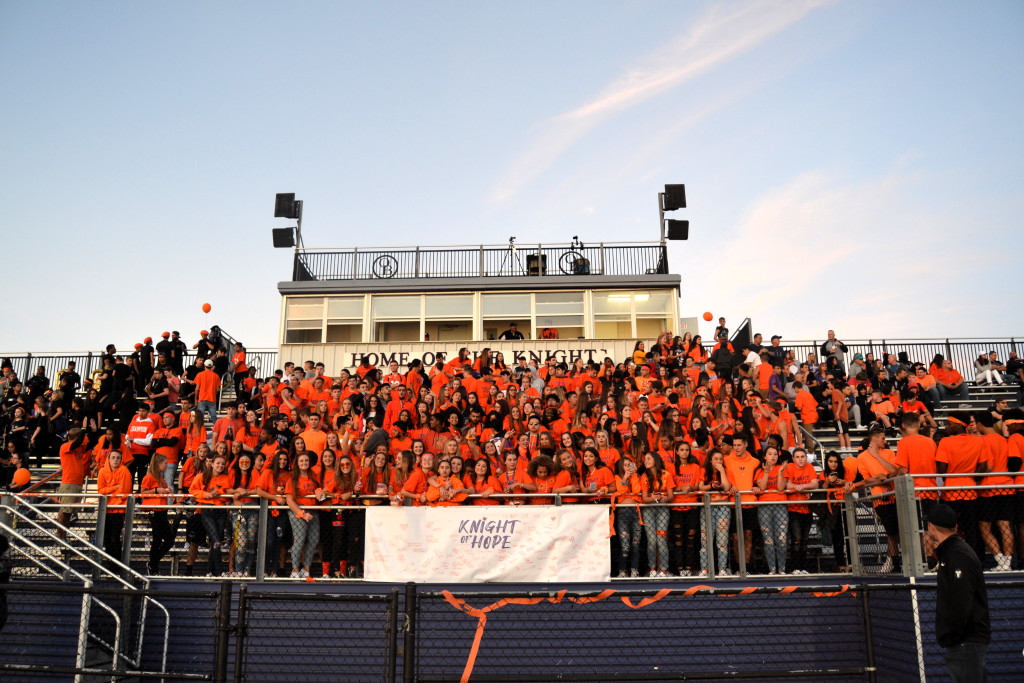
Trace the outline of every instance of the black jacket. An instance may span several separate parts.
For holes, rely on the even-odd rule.
[[[936,623],[936,637],[940,646],[947,648],[967,642],[989,643],[991,638],[990,620],[986,589],[981,564],[973,549],[959,536],[953,534],[937,547],[936,552],[939,562],[937,570]]]

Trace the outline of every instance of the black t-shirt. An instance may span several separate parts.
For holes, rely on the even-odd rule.
[[[524,338],[523,333],[517,330],[513,332],[511,329],[507,329],[499,335],[498,339],[503,340],[523,340]]]
[[[111,371],[112,387],[112,391],[122,391],[127,387],[133,383],[133,373],[131,368],[127,364],[120,363],[115,365]]]
[[[213,359],[214,365],[213,369],[215,373],[222,377],[224,377],[228,370],[229,366],[229,361],[227,356],[220,356]]]

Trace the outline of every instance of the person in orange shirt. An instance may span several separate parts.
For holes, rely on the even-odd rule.
[[[710,493],[711,502],[720,504],[701,508],[701,545],[700,558],[701,566],[700,577],[707,578],[710,574],[709,557],[712,543],[706,534],[710,523],[715,533],[714,546],[717,551],[718,576],[730,576],[730,571],[728,567],[730,513],[731,509],[727,502],[731,496],[727,493],[732,487],[725,468],[723,452],[714,448],[707,455],[703,480],[700,486],[701,492]]]
[[[898,467],[895,462],[897,454],[886,448],[886,437],[883,429],[876,427],[869,430],[868,447],[857,456],[858,470],[866,485],[872,485],[871,494],[877,496],[882,496],[893,491],[891,480],[898,474]],[[875,512],[885,531],[887,538],[887,557],[880,571],[887,573],[898,569],[900,564],[899,523],[893,495],[873,499]]]
[[[639,546],[641,538],[641,529],[638,506],[642,501],[642,490],[635,463],[629,459],[620,459],[615,466],[615,496],[614,525],[619,542],[618,578],[627,577],[627,569],[631,578],[639,577]]]
[[[133,489],[132,474],[121,462],[123,456],[119,450],[112,450],[108,456],[106,465],[100,470],[97,482],[97,493],[107,496],[107,508],[104,529],[104,551],[116,560],[121,561],[123,549],[123,533],[125,517],[125,504]]]
[[[743,502],[753,501],[757,498],[751,493],[739,493],[752,491],[755,483],[755,475],[760,465],[759,461],[749,454],[747,437],[741,432],[733,435],[731,439],[732,452],[724,457],[724,465],[731,485],[727,492],[733,495],[739,495]],[[754,527],[759,524],[756,507],[751,505],[744,505],[741,511],[744,530],[743,540],[746,559],[748,563],[752,561],[752,536]],[[739,542],[734,538],[734,544]]]
[[[801,421],[806,429],[813,434],[815,426],[818,420],[817,403],[812,395],[804,386],[803,382],[795,381],[793,386],[796,393],[795,406],[800,415]]]
[[[436,473],[434,455],[428,452],[421,454],[418,467],[410,475],[401,491],[401,495],[405,498],[412,501],[413,505],[418,506],[423,505],[427,502],[426,493],[429,486],[428,479]]]
[[[675,504],[669,512],[669,540],[670,568],[680,576],[693,576],[697,571],[699,545],[697,541],[700,522],[699,516],[698,499],[699,485],[703,478],[703,467],[694,454],[689,442],[683,441],[675,447],[674,497],[671,501]]]
[[[491,495],[502,490],[502,486],[492,473],[490,460],[486,457],[476,460],[471,471],[466,474],[463,480],[466,488],[472,489],[472,493],[476,496],[471,499],[473,505],[496,505],[501,503],[499,499],[490,498]]]
[[[877,388],[872,391],[869,406],[875,420],[879,421],[885,429],[889,430],[893,428],[896,409],[894,405],[882,394],[882,390]]]
[[[599,453],[596,448],[585,448],[583,452],[583,463],[581,471],[581,477],[584,492],[592,495],[588,502],[602,502],[601,499],[609,494],[614,488],[614,475],[601,459]]]
[[[979,528],[982,539],[996,560],[996,571],[1010,571],[1014,545],[1012,522],[1015,517],[1015,489],[981,489],[978,501]],[[982,410],[974,412],[974,418],[984,446],[981,462],[981,472],[990,473],[1009,472],[1009,448],[1008,439],[995,430],[995,419],[989,410]],[[1013,485],[1013,477],[995,474],[979,479],[980,484],[988,486]]]
[[[152,436],[151,446],[155,449],[154,453],[165,456],[166,466],[164,470],[165,478],[168,488],[173,487],[179,462],[179,455],[185,444],[185,438],[183,430],[178,425],[178,416],[169,410],[162,415],[162,426],[155,431]]]
[[[768,565],[770,575],[785,574],[788,549],[788,533],[789,521],[787,507],[775,502],[787,500],[784,480],[780,486],[780,475],[784,466],[779,461],[779,452],[777,448],[770,446],[764,450],[763,462],[755,474],[754,490],[760,503],[773,503],[769,505],[759,505],[757,509],[764,549],[765,560]]]
[[[81,502],[78,494],[82,492],[92,454],[86,439],[86,432],[79,427],[73,427],[68,431],[67,442],[60,447],[59,452],[61,467],[61,483],[58,489],[58,497],[63,506],[59,510],[57,521],[59,526],[57,532],[62,539],[66,537],[65,528],[72,525],[72,517],[76,509],[75,505]]]
[[[236,396],[243,396],[243,382],[249,373],[249,368],[246,362],[246,351],[241,342],[235,342],[234,347],[234,352],[232,356],[231,364],[233,372]]]
[[[554,491],[557,479],[556,466],[553,460],[548,455],[541,455],[532,459],[527,468],[527,473],[529,477],[529,483],[524,483],[523,488],[530,493],[550,493]],[[532,497],[527,501],[531,504],[553,504],[553,498],[543,497]]]
[[[291,578],[309,578],[311,565],[319,542],[319,517],[315,510],[310,510],[305,508],[320,505],[327,496],[320,481],[312,469],[312,461],[310,453],[302,453],[296,457],[293,469],[286,485],[286,498],[289,511],[289,520],[292,529],[293,543],[290,550],[292,565]]]
[[[309,416],[306,430],[297,435],[303,440],[306,450],[312,452],[318,460],[327,445],[327,433],[321,430],[321,419],[318,414],[314,413]]]
[[[167,507],[152,507],[150,511],[151,533],[152,538],[147,567],[148,576],[160,575],[159,564],[173,546],[177,527],[169,524]],[[152,457],[148,471],[141,484],[142,506],[143,511],[149,506],[165,506],[169,504],[169,496],[173,491],[166,482],[165,475],[168,463],[165,455],[158,453]]]
[[[674,491],[674,482],[672,476],[666,469],[661,456],[656,453],[648,452],[643,457],[643,472],[640,478],[642,497],[643,502],[648,505],[646,519],[644,527],[648,551],[648,563],[651,577],[667,577],[669,566],[668,534],[669,508],[661,505],[670,501]]]
[[[194,497],[200,508],[200,518],[210,543],[210,548],[208,560],[210,573],[213,577],[220,576],[222,551],[228,515],[223,506],[231,502],[232,498],[228,492],[232,487],[232,479],[227,470],[227,459],[221,455],[216,455],[204,472],[196,475],[189,489],[190,495]]]
[[[207,416],[211,425],[217,421],[217,403],[222,379],[213,370],[214,364],[212,360],[207,359],[204,363],[204,370],[197,375],[194,381],[196,387],[195,392],[198,410]]]
[[[941,400],[945,401],[952,397],[962,401],[968,399],[968,393],[966,385],[963,378],[958,371],[954,369],[950,360],[946,359],[942,363],[942,368],[931,369],[931,374],[935,378],[939,395]]]
[[[140,402],[136,416],[132,418],[125,432],[125,441],[132,458],[126,458],[127,464],[140,485],[143,477],[148,468],[152,448],[151,441],[158,426],[157,421],[150,416],[150,408],[146,403]]]
[[[1002,422],[1008,433],[1008,471],[1016,471],[1017,475],[1014,480],[1016,485],[1024,485],[1024,410],[1015,408],[1004,411]],[[1015,498],[1015,507],[1017,518],[1018,548],[1024,548],[1024,488],[1017,488]],[[1019,554],[1017,560],[1018,569],[1024,568]]]
[[[286,536],[286,529],[290,527],[287,515],[282,513],[280,506],[287,504],[286,492],[287,484],[291,477],[289,452],[283,449],[277,451],[266,464],[261,472],[257,490],[257,496],[268,500],[271,510],[267,519],[268,527],[266,537],[265,572],[267,576],[280,576],[281,567],[279,555],[281,539]]]
[[[820,483],[817,471],[808,461],[806,449],[797,448],[792,451],[793,461],[784,466],[779,476],[780,481],[784,481],[788,499],[792,502],[789,506],[789,524],[794,563],[793,574],[807,574],[806,565],[806,544],[812,520],[811,510],[807,502],[811,497],[806,491],[818,489]]]
[[[233,527],[236,531],[236,545],[233,577],[247,577],[253,575],[257,544],[257,530],[259,513],[258,506],[258,490],[260,475],[255,469],[253,456],[247,453],[242,453],[232,467],[230,472],[231,480],[231,488],[227,491],[232,497],[232,504],[246,506],[232,512]]]
[[[958,474],[968,476],[944,477],[941,500],[954,509],[965,540],[979,557],[984,557],[985,550],[980,538],[978,527],[977,502],[977,490],[972,488],[977,482],[973,474],[983,472],[982,460],[984,443],[980,436],[969,433],[968,428],[974,423],[971,413],[964,411],[954,411],[947,416],[947,437],[940,441],[936,455],[937,471],[939,475]]]

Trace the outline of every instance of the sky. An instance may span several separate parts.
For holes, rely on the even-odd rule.
[[[277,192],[295,192],[304,203],[303,236],[308,247],[385,246],[567,242],[576,234],[586,243],[658,239],[657,193],[668,183],[686,184],[688,208],[671,217],[690,220],[690,239],[669,243],[671,269],[682,276],[680,316],[711,312],[788,339],[821,339],[829,328],[847,340],[1024,336],[1024,306],[1019,305],[1024,210],[1024,3],[845,0],[468,2],[23,2],[0,0],[0,232],[5,257],[0,352],[85,351],[116,343],[119,349],[174,328],[189,342],[214,323],[253,349],[277,346],[281,305],[276,283],[290,278],[292,251],[272,248],[273,202]]]

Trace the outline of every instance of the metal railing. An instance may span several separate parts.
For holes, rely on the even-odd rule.
[[[348,280],[410,278],[608,275],[614,276],[668,274],[666,246],[660,242],[602,243],[590,245],[575,242],[570,244],[502,245],[461,245],[437,247],[392,247],[337,249],[298,249],[295,255],[293,277],[295,281]]]
[[[162,613],[164,626],[161,671],[166,669],[170,617],[167,608],[149,596],[150,580],[117,558],[112,557],[101,550],[102,538],[96,544],[58,523],[21,497],[5,493],[0,500],[0,532],[8,537],[12,553],[36,568],[42,575],[79,583],[89,589],[98,581],[118,587],[122,607],[117,608],[93,595],[83,595],[76,667],[85,667],[89,641],[97,643],[110,653],[112,670],[116,671],[126,665],[137,669],[141,666],[148,609],[150,605]],[[92,605],[108,613],[113,621],[113,638],[101,633],[90,618]],[[106,499],[100,499],[101,517],[106,508]]]

